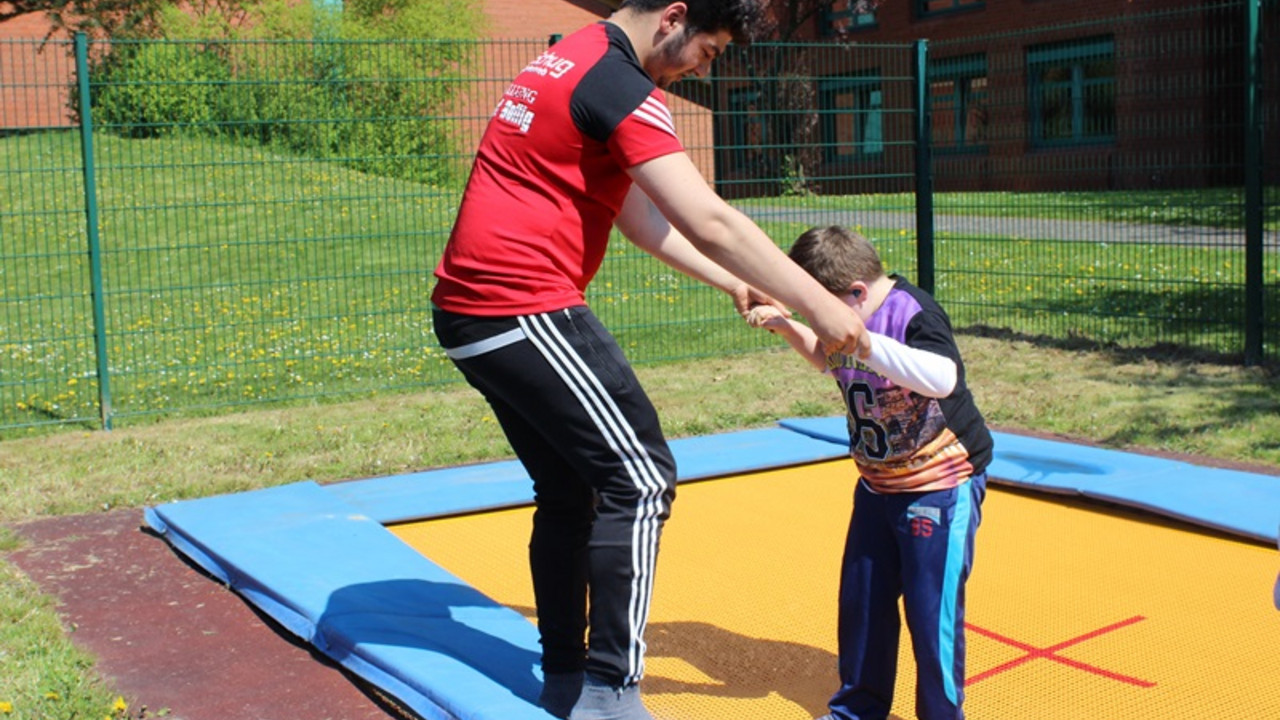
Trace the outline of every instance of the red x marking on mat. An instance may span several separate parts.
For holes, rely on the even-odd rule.
[[[1048,647],[1039,648],[1008,638],[986,629],[966,623],[968,629],[977,633],[1026,652],[1023,656],[994,667],[967,679],[964,684],[968,686],[1033,660],[1043,658],[1111,679],[1145,688],[1154,687],[1155,683],[1113,672],[1085,663],[1057,655],[1058,651],[1135,623],[1144,620],[1144,616],[1135,616],[1130,618]]]

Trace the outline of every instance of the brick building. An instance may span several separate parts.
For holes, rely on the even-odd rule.
[[[716,84],[686,82],[674,88],[672,103],[684,139],[700,165],[728,196],[776,192],[781,175],[801,171],[820,192],[902,191],[915,166],[913,42],[926,40],[934,182],[937,190],[1046,190],[1199,187],[1239,183],[1243,157],[1244,68],[1243,3],[1184,0],[836,0],[792,28],[787,27],[788,0],[772,0],[782,38],[826,46],[798,51],[789,44],[768,51],[779,54],[772,63],[754,55],[752,70],[728,57],[715,66]],[[487,0],[493,38],[543,36],[606,16],[619,0]],[[1280,11],[1264,14],[1263,37],[1280,38]],[[1264,119],[1280,120],[1280,92],[1264,99]],[[1263,88],[1280,85],[1280,63],[1264,64]],[[1272,175],[1280,165],[1280,148],[1273,143],[1266,155]],[[798,114],[789,95],[811,104]]]
[[[817,136],[776,152],[803,156],[802,143],[816,146],[804,166],[823,192],[898,191],[902,185],[883,179],[912,171],[915,151],[915,53],[885,50],[926,40],[934,182],[938,190],[1021,190],[1132,189],[1240,184],[1245,98],[1244,3],[1171,0],[837,0],[784,33],[795,39],[826,41],[831,48],[808,50],[773,65],[796,76],[807,75]],[[771,94],[761,103],[762,82],[725,88],[728,147],[745,150],[751,136],[770,138],[774,146],[786,146],[799,123],[795,109]],[[741,161],[745,153],[721,152],[721,180],[747,181],[753,169]],[[1262,37],[1280,38],[1279,13],[1264,8]],[[1280,104],[1274,91],[1264,99],[1264,118],[1280,118]],[[1262,87],[1276,88],[1278,64],[1265,64]],[[1268,166],[1277,167],[1278,147],[1268,148]],[[763,165],[776,172],[778,160]],[[725,75],[749,75],[738,68]]]
[[[0,48],[0,131],[31,131],[46,128],[70,126],[71,122],[66,102],[66,91],[73,79],[73,63],[71,57],[54,46],[42,43],[50,35],[51,24],[42,13],[27,13],[0,24],[0,41],[11,41]],[[6,3],[0,3],[0,14],[12,7]]]

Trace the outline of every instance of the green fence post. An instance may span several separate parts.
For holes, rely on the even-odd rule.
[[[86,34],[77,32],[74,37],[76,74],[78,83],[80,126],[86,214],[86,224],[91,272],[91,290],[99,397],[100,414],[103,430],[111,429],[112,410],[110,388],[110,377],[105,326],[105,306],[99,233],[99,216],[97,204],[89,78]]]
[[[934,221],[930,123],[929,118],[928,45],[927,40],[916,40],[914,53],[915,96],[914,138],[915,148],[915,185],[917,248],[917,286],[931,294],[935,293]]]
[[[1245,192],[1245,323],[1245,365],[1255,365],[1263,361],[1264,299],[1263,207],[1262,178],[1262,129],[1260,95],[1261,76],[1260,17],[1260,0],[1248,0],[1246,4],[1245,71],[1245,118],[1244,178]]]

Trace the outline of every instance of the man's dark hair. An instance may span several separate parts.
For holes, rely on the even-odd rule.
[[[714,33],[724,30],[729,31],[734,43],[745,46],[758,37],[763,25],[765,14],[761,0],[681,0],[688,7],[686,32],[693,34],[704,32]],[[672,4],[674,0],[623,0],[619,9],[630,9],[634,11],[644,13],[662,10]]]

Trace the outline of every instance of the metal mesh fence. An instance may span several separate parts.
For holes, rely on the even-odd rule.
[[[114,196],[101,198],[104,279],[113,403],[116,415],[372,392],[427,385],[453,379],[451,367],[435,349],[429,326],[428,279],[447,233],[480,118],[486,117],[496,71],[475,61],[484,48],[472,44],[246,43],[223,49],[236,75],[208,83],[205,105],[227,104],[218,114],[175,123],[164,116],[132,118],[141,101],[126,96],[112,122],[98,125],[97,163],[100,187]],[[104,81],[89,90],[103,96],[118,88],[137,91],[136,83]],[[184,96],[186,86],[156,81],[149,89]],[[112,54],[147,53],[167,45],[112,48]],[[193,53],[211,51],[191,44],[182,47]]]
[[[76,122],[89,115],[79,100],[86,88],[94,130],[86,135],[90,191],[79,185],[81,132],[61,128],[7,138],[11,209],[4,217],[5,323],[4,422],[77,421],[402,388],[449,380],[451,369],[431,348],[427,286],[433,261],[443,243],[474,138],[474,118],[486,117],[477,93],[491,80],[471,61],[479,46],[459,44],[132,43],[80,48],[90,70],[87,86],[50,85],[45,97],[62,97]],[[72,45],[51,43],[43,52],[69,55]],[[67,191],[50,195],[48,179],[63,183]]]
[[[547,40],[483,42],[0,42],[0,430],[63,423],[104,424],[133,417],[419,388],[457,380],[430,333],[429,288],[478,139],[501,91]],[[1277,12],[1265,5],[1254,41],[1240,25],[1244,2],[1225,2],[1177,11],[928,44],[761,44],[725,53],[709,79],[683,81],[668,94],[680,135],[709,182],[786,247],[804,228],[835,222],[855,227],[873,239],[890,267],[935,292],[960,328],[1145,347],[1168,344],[1239,359],[1256,336],[1262,360],[1273,359],[1280,333],[1276,232],[1280,229],[1277,148],[1264,143],[1251,155],[1243,138],[1278,123],[1275,62],[1248,75],[1248,48],[1277,37]],[[635,363],[773,348],[771,337],[746,330],[725,299],[616,239],[588,298]],[[1252,125],[1245,109],[1249,92],[1259,98]],[[1251,200],[1250,172],[1262,180]]]
[[[910,46],[861,46],[856,53],[874,68],[851,83],[839,78],[848,70],[846,52],[830,47],[772,43],[743,49],[732,47],[714,64],[712,78],[683,81],[668,94],[678,132],[688,151],[718,192],[756,221],[785,250],[802,231],[817,224],[845,223],[876,237],[888,263],[909,274],[914,268],[912,177],[912,135],[893,124],[896,134],[886,136],[886,116],[911,114],[910,105],[892,105],[887,95],[909,103],[915,81],[910,70]],[[625,242],[617,239],[589,295],[593,306],[637,363],[732,353],[777,346],[771,335],[748,331],[721,294],[675,272]],[[884,207],[896,209],[894,222],[863,226],[848,197],[861,182],[886,194]],[[893,174],[886,167],[905,168]]]
[[[17,425],[98,419],[92,290],[86,239],[84,166],[79,132],[68,124],[65,93],[75,79],[71,43],[7,41],[0,45],[0,122],[6,135],[0,139],[0,311],[0,425]]]
[[[1145,346],[1165,344],[1240,358],[1246,346],[1245,173],[1253,162],[1272,179],[1264,207],[1269,284],[1275,286],[1277,152],[1246,158],[1245,94],[1251,87],[1246,75],[1245,4],[1228,2],[934,44],[930,47],[939,278],[936,294],[960,325],[988,325],[1028,334]],[[1269,347],[1274,348],[1278,296],[1268,295]],[[1260,122],[1274,128],[1277,103],[1271,97]]]

